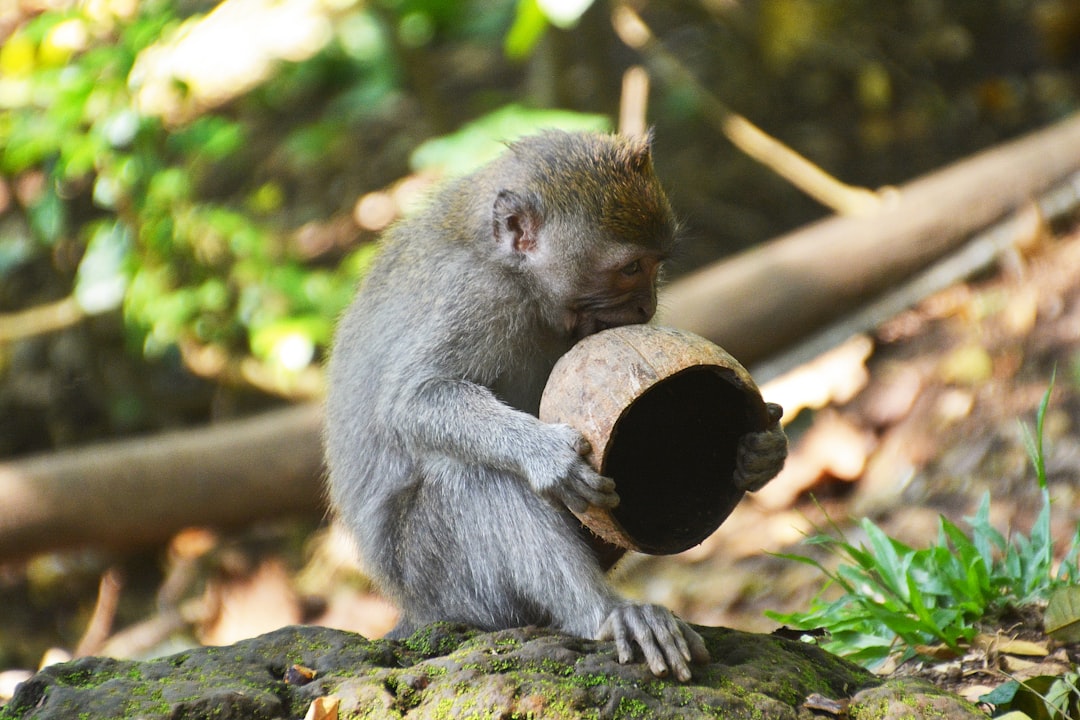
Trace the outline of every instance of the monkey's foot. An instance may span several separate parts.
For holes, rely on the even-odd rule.
[[[737,488],[751,492],[758,490],[776,476],[783,467],[788,453],[788,440],[779,421],[782,415],[782,408],[774,403],[767,403],[771,425],[766,431],[746,434],[741,438],[737,453],[734,483]]]
[[[680,681],[685,682],[691,679],[690,662],[707,663],[710,658],[703,640],[698,634],[664,607],[650,604],[624,603],[615,607],[602,624],[596,639],[601,640],[615,640],[619,662],[625,664],[633,661],[635,655],[633,646],[637,645],[641,650],[645,660],[653,674],[659,677],[666,677],[670,672]]]

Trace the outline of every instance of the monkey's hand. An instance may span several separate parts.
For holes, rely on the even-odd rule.
[[[683,621],[677,618],[666,608],[657,605],[626,602],[615,607],[602,624],[596,636],[597,640],[614,640],[620,664],[634,661],[634,644],[639,647],[652,673],[658,677],[665,677],[671,672],[680,681],[685,682],[691,679],[690,663],[704,663],[709,661],[709,653],[701,637]]]
[[[788,440],[780,424],[783,411],[780,405],[773,403],[767,403],[770,425],[766,431],[754,433],[748,433],[741,438],[737,452],[736,467],[734,475],[734,482],[737,488],[752,492],[761,488],[779,473],[783,466],[788,452]]]
[[[531,485],[538,494],[554,498],[575,512],[584,512],[590,505],[605,508],[614,508],[619,502],[614,481],[595,472],[583,458],[592,450],[589,442],[577,431],[565,424],[547,424],[545,437],[546,442],[533,456],[534,460],[526,465],[526,473]]]

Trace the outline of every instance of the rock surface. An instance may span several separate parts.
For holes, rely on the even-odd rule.
[[[986,718],[970,704],[920,681],[883,681],[858,667],[806,643],[718,628],[699,628],[715,661],[697,668],[690,684],[658,680],[642,664],[618,665],[613,644],[583,640],[532,627],[487,633],[453,625],[436,623],[404,641],[371,640],[352,633],[311,626],[292,626],[230,646],[201,648],[152,661],[124,661],[92,657],[48,667],[21,685],[12,701],[0,711],[0,719],[128,718],[185,720],[199,718],[266,720],[304,717],[312,700],[329,694],[340,698],[339,718],[687,718],[768,718],[776,720],[822,717],[821,707],[836,701],[837,715],[855,720],[946,718],[957,720]]]

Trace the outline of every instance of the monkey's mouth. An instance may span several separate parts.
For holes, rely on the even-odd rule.
[[[579,341],[586,337],[604,330],[627,324],[628,323],[596,318],[590,318],[577,324],[575,328],[574,337],[575,341]]]
[[[593,332],[597,332],[619,326],[623,323],[619,323],[612,321],[608,321],[599,319],[595,321],[596,328]]]
[[[641,324],[646,321],[639,319],[628,319],[626,318],[616,319],[593,318],[588,321],[578,326],[579,333],[576,339],[580,340],[585,337],[608,329],[630,325]]]

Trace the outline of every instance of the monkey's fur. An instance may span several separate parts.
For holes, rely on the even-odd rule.
[[[487,630],[538,623],[580,636],[615,640],[621,662],[630,662],[636,644],[654,673],[690,679],[690,663],[709,658],[700,636],[664,608],[622,600],[607,583],[598,557],[567,508],[612,507],[619,501],[612,481],[595,473],[583,459],[588,444],[569,426],[543,423],[536,418],[541,393],[554,362],[580,338],[607,327],[649,321],[655,310],[655,278],[676,237],[671,208],[653,172],[648,139],[549,132],[515,143],[496,161],[444,187],[421,213],[392,227],[352,306],[340,321],[330,359],[325,438],[331,502],[358,542],[364,566],[403,612],[395,637],[435,620],[461,621]],[[755,490],[778,472],[786,455],[786,438],[777,423],[767,432],[747,435],[740,446],[737,483]]]

